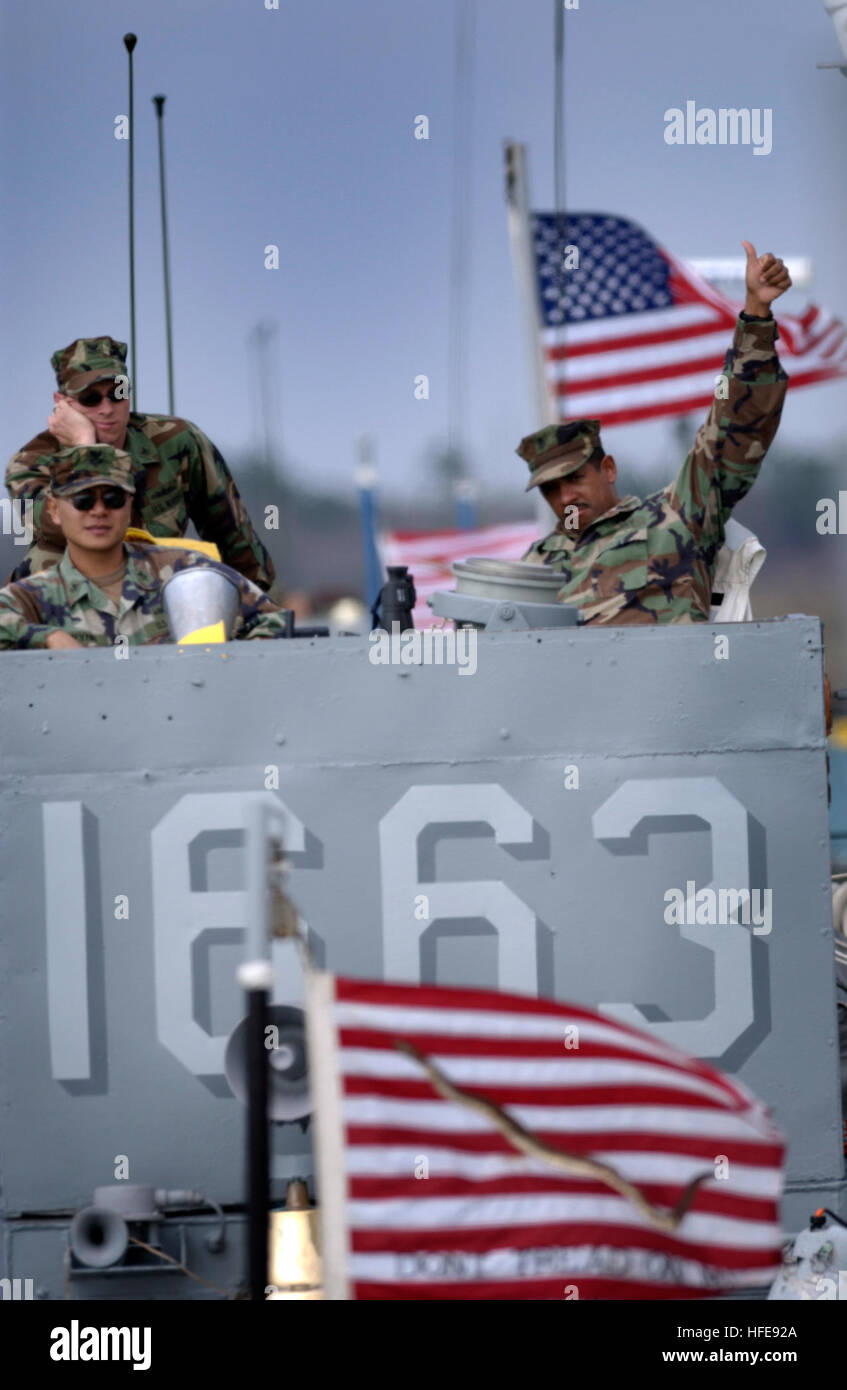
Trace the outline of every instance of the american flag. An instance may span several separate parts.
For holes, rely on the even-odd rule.
[[[426,628],[443,620],[435,618],[425,600],[438,589],[454,590],[456,583],[451,566],[456,561],[478,556],[512,559],[519,559],[539,535],[539,524],[523,523],[502,524],[465,530],[448,530],[428,532],[394,531],[382,533],[379,545],[383,565],[408,565],[414,578],[417,598],[413,616],[415,628]]]
[[[771,1282],[781,1261],[779,1212],[784,1144],[763,1106],[735,1081],[645,1034],[581,1007],[492,991],[372,982],[312,972],[307,980],[310,1074],[314,1100],[326,1294],[332,1299],[685,1299]],[[496,1104],[505,1118],[560,1155],[592,1160],[590,1172],[563,1172],[547,1158],[522,1153],[489,1115],[472,1107],[480,1096]],[[678,1225],[662,1229],[658,1224],[697,1176],[704,1175]],[[622,1191],[602,1176],[610,1167],[632,1191]],[[445,1099],[443,1083],[464,1094]]]
[[[564,215],[537,213],[530,216],[542,320],[542,339],[548,383],[562,418],[595,417],[608,426],[695,411],[709,406],[740,307],[651,239],[637,224],[621,217],[593,213]],[[793,388],[847,375],[847,328],[833,316],[811,304],[799,318],[775,310],[780,332],[778,351]],[[565,270],[565,247],[576,247],[579,265]]]

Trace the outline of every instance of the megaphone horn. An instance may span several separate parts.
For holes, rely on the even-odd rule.
[[[123,1257],[128,1246],[129,1234],[127,1223],[118,1213],[106,1207],[89,1206],[78,1211],[71,1222],[70,1231],[70,1244],[72,1252],[79,1263],[91,1267],[103,1268],[118,1263]]]
[[[234,583],[223,570],[207,565],[199,565],[176,571],[162,588],[162,601],[173,640],[178,643],[194,642],[225,641],[231,636],[240,607],[240,594]]]
[[[268,1076],[268,1116],[272,1121],[283,1122],[302,1120],[311,1113],[312,1105],[308,1082],[306,1055],[305,1018],[303,1011],[293,1006],[271,1005],[268,1010],[269,1036],[267,1040]],[[248,1095],[247,1060],[247,1035],[248,1019],[244,1018],[234,1029],[227,1044],[223,1066],[226,1078],[235,1096],[246,1106]]]

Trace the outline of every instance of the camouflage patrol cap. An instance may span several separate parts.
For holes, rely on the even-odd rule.
[[[563,422],[557,425],[550,425],[522,439],[516,453],[528,463],[531,475],[525,491],[555,478],[567,476],[588,461],[602,459],[604,453],[599,434],[600,420],[583,418]]]
[[[55,372],[58,390],[75,396],[95,382],[118,376],[127,376],[126,365],[127,345],[106,336],[98,338],[83,338],[75,340],[68,347],[55,351],[51,358],[51,364]]]
[[[108,445],[90,445],[65,449],[51,462],[51,491],[54,496],[68,496],[92,486],[119,486],[129,494],[135,493],[133,460],[128,453]]]

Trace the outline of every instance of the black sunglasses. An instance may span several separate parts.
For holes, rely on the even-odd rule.
[[[131,495],[120,487],[103,487],[96,490],[81,491],[73,495],[70,499],[75,509],[79,511],[90,511],[94,506],[99,493],[106,508],[110,510],[118,510],[128,503]]]
[[[99,405],[102,400],[107,398],[113,401],[128,399],[126,395],[118,395],[119,387],[113,387],[105,392],[101,392],[94,389],[88,389],[76,396],[76,400],[82,405],[89,408]]]

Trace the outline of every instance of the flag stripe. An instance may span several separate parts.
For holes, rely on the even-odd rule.
[[[530,1194],[544,1197],[565,1191],[577,1194],[600,1195],[607,1190],[601,1183],[563,1178],[558,1185],[548,1177],[526,1175],[494,1179],[467,1179],[430,1176],[426,1179],[377,1177],[351,1178],[349,1189],[351,1198],[365,1200],[381,1197],[389,1198],[416,1199],[420,1196],[420,1182],[425,1180],[427,1193],[431,1196],[454,1198]],[[748,1194],[726,1194],[704,1186],[697,1204],[700,1212],[742,1219],[746,1216],[759,1221],[769,1221],[773,1208],[771,1199],[756,1200]],[[642,1182],[638,1184],[640,1190],[653,1204],[670,1209],[679,1201],[685,1184],[672,1186]]]
[[[596,1231],[595,1219],[521,1224],[517,1201],[500,1200],[504,1220],[502,1225],[457,1227],[455,1222],[444,1228],[434,1227],[403,1229],[380,1227],[372,1231],[358,1226],[353,1228],[351,1245],[354,1253],[378,1253],[420,1251],[461,1251],[511,1249],[544,1249],[577,1244],[592,1239]],[[779,1241],[780,1229],[761,1222],[755,1225],[756,1242],[720,1243],[714,1240],[678,1240],[671,1233],[655,1230],[633,1230],[631,1223],[616,1224],[615,1217],[603,1221],[603,1244],[609,1247],[627,1247],[658,1251],[725,1269],[741,1269],[753,1259],[759,1266],[779,1264],[780,1253],[774,1242]],[[539,1206],[555,1207],[555,1196],[537,1198]],[[710,1217],[704,1224],[707,1234],[716,1235],[708,1227],[719,1223]],[[475,1206],[485,1205],[485,1199],[476,1199]],[[726,1219],[727,1226],[740,1224]],[[355,1202],[351,1204],[354,1210],[361,1204]]]
[[[613,372],[619,382],[650,379],[646,374],[650,372],[658,376],[665,372],[682,374],[687,370],[712,370],[715,363],[722,365],[727,345],[726,330],[722,330],[705,339],[699,337],[693,348],[687,343],[669,342],[657,346],[649,363],[645,363],[644,354],[636,349],[622,349],[606,354],[603,361],[603,372],[598,371],[598,366],[589,355],[576,360],[569,356],[567,364],[569,379],[588,390],[594,380],[602,382]],[[564,376],[564,365],[550,352],[550,377],[558,382]]]
[[[468,1153],[452,1148],[441,1148],[428,1143],[426,1154],[428,1181],[435,1181],[434,1174],[448,1181],[498,1182],[516,1180],[546,1181],[550,1185],[575,1182],[573,1178],[557,1177],[549,1165],[536,1158],[521,1155],[510,1149],[507,1155]],[[605,1163],[625,1162],[630,1180],[644,1186],[655,1186],[659,1178],[682,1188],[711,1161],[712,1155],[674,1155],[665,1153],[592,1149],[592,1158]],[[347,1168],[352,1182],[370,1181],[369,1175],[375,1171],[381,1176],[376,1181],[390,1178],[405,1181],[416,1169],[422,1156],[418,1147],[411,1145],[371,1145],[355,1143],[348,1150]],[[761,1167],[732,1158],[733,1192],[757,1198],[775,1198],[780,1192],[779,1174],[771,1166]]]
[[[580,1048],[567,1053],[561,1048],[559,1057],[541,1059],[470,1057],[456,1057],[451,1073],[458,1084],[497,1085],[509,1081],[512,1089],[525,1089],[530,1103],[542,1100],[546,1103],[562,1098],[563,1089],[608,1086],[617,1087],[626,1083],[651,1085],[653,1089],[664,1086],[678,1094],[681,1088],[697,1095],[703,1103],[725,1106],[728,1092],[696,1074],[683,1074],[664,1061],[658,1069],[654,1059],[625,1060],[621,1057],[600,1059],[584,1054]],[[380,1090],[381,1094],[418,1096],[421,1083],[419,1064],[411,1057],[394,1049],[350,1048],[342,1044],[342,1057],[347,1078],[356,1081],[359,1090],[371,1080],[395,1084],[397,1089]],[[440,1066],[454,1052],[442,1056],[435,1046],[427,1052],[431,1060]]]
[[[723,1136],[719,1145],[716,1136],[661,1135],[661,1145],[655,1132],[630,1129],[619,1135],[603,1130],[586,1129],[568,1134],[568,1150],[593,1154],[600,1149],[610,1152],[642,1151],[680,1156],[695,1155],[713,1163],[718,1151],[732,1161],[768,1167],[779,1163],[782,1150],[779,1146],[750,1143]],[[474,1154],[514,1154],[514,1148],[505,1137],[494,1131],[484,1134],[385,1124],[375,1125],[347,1124],[346,1131],[348,1144],[414,1144],[419,1150],[428,1142]],[[536,1127],[532,1133],[545,1143],[561,1147],[561,1133]]]
[[[470,1083],[459,1075],[460,1068],[452,1067],[450,1072],[453,1082],[471,1094],[481,1094],[499,1105],[507,1105],[517,1113],[517,1108],[526,1108],[526,1114],[531,1113],[530,1107],[585,1107],[601,1101],[606,1105],[627,1104],[673,1107],[688,1105],[693,1093],[684,1089],[609,1082],[601,1085],[541,1086],[504,1086],[491,1083]],[[407,1101],[430,1101],[435,1093],[431,1082],[360,1076],[346,1076],[343,1085],[344,1095],[349,1097],[370,1096]],[[698,1103],[704,1110],[724,1113],[725,1107],[718,1100],[698,1098]]]
[[[704,1077],[741,1107],[750,1105],[751,1097],[740,1084],[716,1072],[706,1064],[686,1057],[659,1040],[578,1009],[564,1010],[559,1017],[550,1016],[498,1014],[488,1009],[473,1011],[462,1006],[440,1015],[431,1007],[402,1007],[403,996],[393,997],[380,1011],[366,1004],[338,1003],[337,1010],[342,1046],[353,1039],[349,1024],[383,1023],[383,1047],[395,1049],[395,1037],[414,1040],[419,1047],[436,1048],[453,1043],[471,1053],[477,1043],[486,1050],[510,1041],[546,1044],[555,1043],[558,1058],[564,1051],[569,1028],[577,1027],[580,1047],[611,1040],[617,1042],[620,1056],[674,1066],[687,1073]],[[355,1032],[367,1046],[378,1047],[376,1039],[368,1039],[366,1029]],[[480,999],[488,1001],[490,996],[480,990]],[[394,1037],[386,1037],[387,1029],[393,1030]]]
[[[449,1301],[470,1299],[483,1301],[527,1299],[548,1300],[575,1297],[569,1291],[578,1288],[578,1297],[584,1299],[650,1300],[696,1298],[712,1292],[710,1288],[653,1284],[643,1279],[629,1281],[586,1277],[581,1274],[577,1286],[572,1273],[555,1279],[519,1280],[429,1283],[377,1282],[373,1278],[357,1277],[356,1288],[358,1298],[382,1301],[443,1299]],[[753,1282],[764,1287],[773,1277],[773,1270],[761,1270]],[[750,1282],[745,1278],[740,1283]]]
[[[425,1241],[424,1231],[443,1230],[446,1226],[463,1233],[506,1227],[502,1237],[492,1237],[492,1243],[507,1244],[529,1230],[538,1245],[583,1239],[595,1227],[602,1227],[604,1240],[622,1237],[633,1241],[632,1228],[638,1228],[638,1239],[660,1240],[663,1248],[678,1253],[692,1250],[700,1256],[707,1246],[712,1258],[753,1249],[774,1250],[781,1240],[778,1221],[746,1220],[703,1212],[698,1208],[689,1212],[678,1234],[646,1228],[643,1217],[627,1199],[613,1194],[564,1194],[552,1191],[541,1196],[526,1193],[506,1196],[478,1196],[472,1201],[462,1198],[420,1196],[416,1199],[349,1200],[348,1209],[353,1249],[358,1231],[376,1228],[398,1238],[398,1248],[407,1248],[404,1232],[412,1232]]]
[[[628,1126],[639,1132],[652,1132],[655,1136],[697,1134],[703,1137],[719,1133],[727,1137],[739,1138],[750,1132],[746,1117],[725,1112],[702,1111],[692,1105],[662,1106],[641,1104],[536,1106],[523,1104],[510,1107],[510,1113],[518,1123],[536,1130],[542,1117],[548,1130],[561,1135],[592,1128],[597,1133],[626,1130]],[[381,1121],[389,1125],[412,1127],[421,1130],[436,1122],[449,1131],[476,1133],[490,1129],[490,1120],[466,1107],[446,1106],[440,1098],[435,1100],[408,1101],[371,1094],[364,1096],[343,1096],[342,1111],[347,1124],[371,1124]]]

